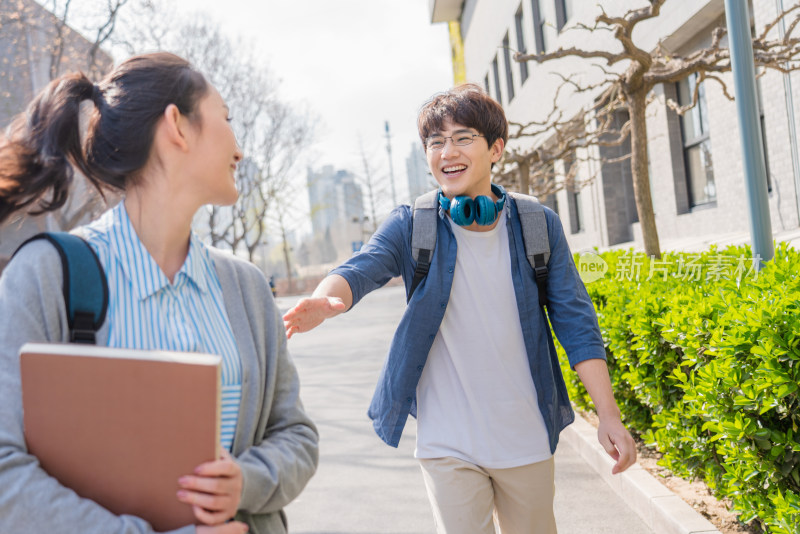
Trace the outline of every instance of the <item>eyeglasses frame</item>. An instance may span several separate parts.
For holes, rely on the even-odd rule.
[[[461,133],[453,136],[432,136],[427,139],[425,143],[426,150],[430,150],[437,151],[443,150],[446,145],[447,140],[450,139],[451,143],[455,146],[468,146],[474,143],[475,137],[486,137],[482,134],[465,134]],[[432,137],[441,138],[443,139],[443,143],[441,147],[429,147],[428,142]],[[452,138],[459,135],[471,136],[471,140],[466,143],[456,143],[456,141]]]

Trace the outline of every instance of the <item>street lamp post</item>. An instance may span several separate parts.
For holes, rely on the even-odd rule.
[[[735,96],[740,129],[740,137],[747,195],[749,208],[752,246],[753,256],[762,260],[754,264],[754,269],[759,269],[761,261],[768,261],[773,258],[774,252],[766,182],[766,169],[758,110],[751,30],[747,2],[740,0],[725,0],[725,5],[732,71],[734,79]]]
[[[387,142],[387,148],[389,167],[392,201],[392,207],[398,206],[395,188],[393,168],[392,158],[391,139],[389,123],[388,121],[385,121],[385,134]]]

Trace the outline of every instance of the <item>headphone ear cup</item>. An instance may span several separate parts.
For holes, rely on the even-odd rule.
[[[452,220],[459,226],[468,226],[473,223],[475,216],[474,202],[473,199],[467,196],[458,196],[450,201],[450,215]]]
[[[475,211],[474,220],[480,225],[484,226],[491,225],[496,220],[498,212],[496,204],[490,197],[481,195],[474,199],[474,213]]]

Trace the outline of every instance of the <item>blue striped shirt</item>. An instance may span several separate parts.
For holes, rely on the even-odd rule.
[[[124,202],[120,202],[117,206],[86,227],[85,237],[97,253],[106,273],[109,289],[108,323],[109,321],[109,347],[198,352],[203,352],[222,356],[222,404],[221,443],[223,448],[230,451],[237,422],[241,397],[242,370],[239,354],[224,304],[221,286],[211,258],[205,245],[192,233],[187,258],[171,284],[139,239],[124,207]]]

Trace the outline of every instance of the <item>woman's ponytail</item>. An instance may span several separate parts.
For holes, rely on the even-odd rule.
[[[200,98],[207,94],[209,87],[204,77],[185,60],[170,53],[158,52],[133,57],[123,62],[97,86],[81,73],[65,75],[52,82],[32,102],[25,113],[10,126],[4,139],[0,136],[0,224],[13,213],[36,203],[39,212],[57,209],[65,203],[74,172],[73,167],[82,173],[102,195],[104,185],[122,189],[135,182],[149,159],[157,125],[167,107],[172,104],[185,116],[193,118]],[[82,145],[79,127],[80,103],[88,99],[95,105],[88,118],[88,129]]]
[[[87,167],[81,144],[79,125],[80,103],[85,100],[94,98],[95,86],[82,72],[63,76],[51,82],[31,103],[24,114],[20,115],[8,128],[5,139],[0,139],[0,224],[14,212],[38,202],[40,211],[56,210],[65,203],[74,172],[72,165],[78,168],[99,190],[99,183]]]

